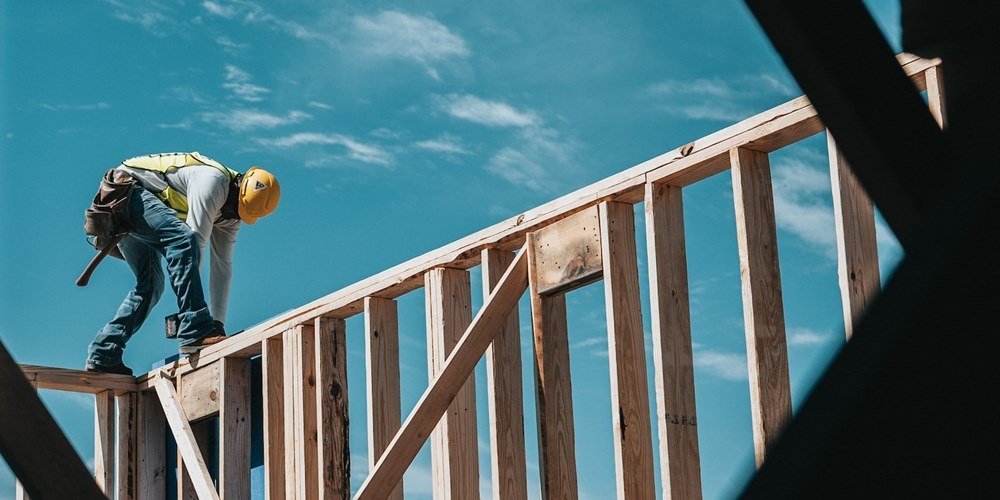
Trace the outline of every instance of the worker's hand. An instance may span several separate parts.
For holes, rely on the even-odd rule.
[[[222,335],[226,335],[224,325],[221,321],[215,320],[214,321],[214,328],[215,326],[214,332],[217,334]]]

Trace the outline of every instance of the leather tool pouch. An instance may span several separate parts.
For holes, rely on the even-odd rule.
[[[126,172],[112,169],[105,173],[100,184],[99,189],[85,215],[84,229],[86,234],[94,237],[92,242],[98,250],[102,250],[102,245],[119,235],[127,233],[131,230],[128,223],[130,206],[129,202],[137,182]],[[112,252],[112,255],[118,257],[117,252]]]

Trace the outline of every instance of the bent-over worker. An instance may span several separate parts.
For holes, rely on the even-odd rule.
[[[179,312],[177,333],[181,354],[189,354],[226,339],[224,327],[231,282],[233,250],[241,223],[251,224],[274,211],[280,198],[280,187],[276,177],[264,170],[254,166],[243,175],[197,152],[155,154],[127,159],[112,172],[116,178],[133,179],[136,183],[129,201],[127,216],[129,233],[116,247],[136,276],[136,287],[128,294],[112,320],[99,331],[89,348],[86,370],[132,375],[132,371],[121,361],[125,344],[142,325],[164,290],[164,275],[160,261],[165,260],[171,287],[176,295]],[[211,251],[210,276],[211,308],[206,302],[199,268],[203,249],[208,245]]]

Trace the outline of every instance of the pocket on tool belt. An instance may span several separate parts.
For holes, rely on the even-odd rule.
[[[111,168],[102,178],[98,191],[89,207],[85,212],[84,230],[87,235],[93,236],[99,240],[109,239],[122,234],[128,233],[130,229],[128,220],[130,207],[130,201],[136,182],[127,172],[117,171]]]

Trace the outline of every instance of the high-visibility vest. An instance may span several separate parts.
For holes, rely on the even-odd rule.
[[[122,166],[129,168],[156,172],[162,177],[167,188],[155,194],[167,205],[176,211],[180,220],[185,220],[189,208],[186,196],[174,189],[167,183],[165,174],[188,166],[203,165],[216,168],[226,176],[229,181],[236,179],[239,173],[212,159],[195,152],[189,153],[161,153],[134,157],[123,161]]]

